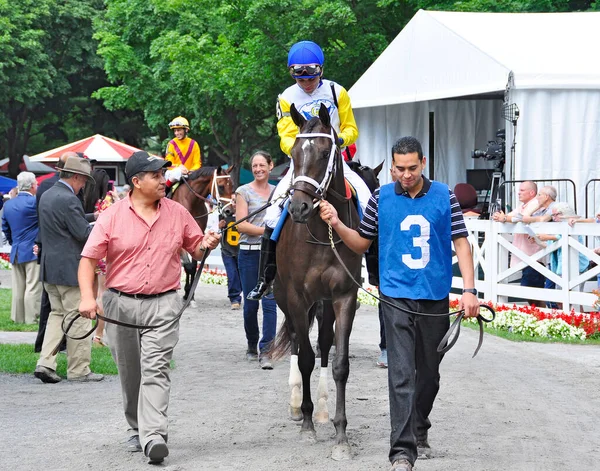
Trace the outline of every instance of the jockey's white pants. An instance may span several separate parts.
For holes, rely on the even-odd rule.
[[[371,195],[370,191],[366,184],[359,175],[350,169],[350,167],[343,161],[343,168],[344,176],[356,190],[358,198],[363,214]],[[282,212],[282,205],[283,201],[280,201],[267,208],[264,221],[268,227],[275,228],[278,222]],[[276,187],[272,196],[272,200],[276,199],[287,192],[292,182],[292,174],[293,162],[290,162],[291,168],[281,180]]]

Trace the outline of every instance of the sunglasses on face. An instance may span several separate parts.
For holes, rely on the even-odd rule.
[[[300,78],[303,76],[316,76],[321,74],[322,68],[320,65],[312,64],[314,65],[296,65],[289,67],[289,71],[293,78]]]

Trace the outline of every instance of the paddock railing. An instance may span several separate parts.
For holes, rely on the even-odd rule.
[[[590,311],[598,297],[590,291],[597,288],[597,278],[600,273],[600,255],[595,254],[592,248],[586,246],[580,241],[591,240],[595,237],[600,237],[600,224],[590,223],[580,223],[570,227],[567,222],[532,223],[527,226],[537,234],[545,234],[560,235],[559,240],[539,249],[535,254],[528,256],[512,244],[512,234],[529,234],[524,224],[501,223],[490,220],[465,219],[473,254],[476,287],[483,296],[483,300],[494,303],[507,303],[509,298],[540,301],[539,306],[544,307],[546,301],[558,303],[562,303],[562,311],[569,312],[572,308]],[[545,289],[520,286],[518,282],[521,270],[528,265],[557,284],[555,289]],[[546,259],[549,253],[562,248],[562,276],[555,274],[547,266]],[[579,253],[598,265],[579,274]],[[452,287],[463,288],[463,278],[454,276]],[[509,266],[509,253],[521,261],[512,267]],[[452,263],[457,264],[457,259],[455,255]]]

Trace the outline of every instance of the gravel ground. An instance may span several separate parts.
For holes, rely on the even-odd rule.
[[[317,443],[306,443],[299,438],[299,424],[288,420],[288,368],[286,362],[277,363],[273,371],[263,371],[245,360],[245,341],[241,311],[230,311],[225,287],[201,286],[197,292],[198,309],[189,309],[182,319],[180,344],[176,348],[170,409],[169,456],[161,467],[167,470],[388,470],[389,420],[386,371],[375,366],[378,351],[378,310],[364,305],[357,313],[351,340],[351,369],[347,395],[348,432],[353,454],[352,461],[336,462],[330,459],[333,431],[333,424],[317,425]],[[487,335],[480,353],[474,360],[470,358],[477,341],[477,333],[466,328],[457,344],[442,364],[442,387],[431,418],[430,442],[436,457],[416,463],[416,470],[596,470],[600,461],[600,347],[553,344],[513,343]],[[0,375],[0,407],[2,423],[0,430],[0,470],[151,470],[142,455],[125,452],[126,424],[122,414],[119,382],[115,376],[95,384],[43,384],[29,375]],[[334,410],[335,388],[330,379],[329,413]],[[313,398],[318,380],[317,372],[313,376]]]

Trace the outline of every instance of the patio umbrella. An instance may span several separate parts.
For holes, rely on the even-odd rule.
[[[134,147],[104,136],[98,134],[48,151],[30,157],[29,160],[33,162],[42,162],[46,163],[53,162],[57,162],[61,155],[68,151],[81,152],[88,158],[100,162],[125,162],[135,152],[141,150]]]

